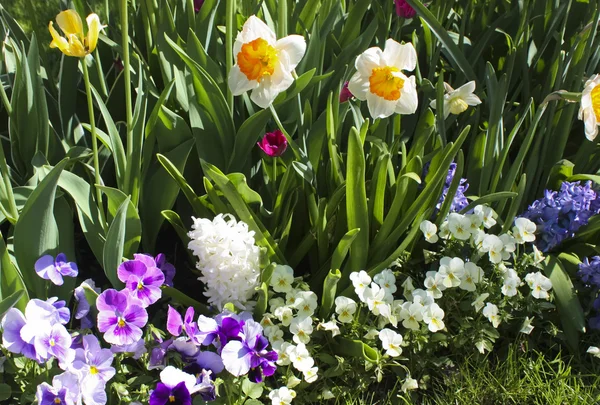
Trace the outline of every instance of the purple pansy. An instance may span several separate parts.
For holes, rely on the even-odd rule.
[[[66,301],[62,300],[58,300],[58,297],[52,297],[45,301],[52,305],[57,311],[59,315],[60,323],[65,325],[69,322],[70,318],[70,310],[66,305]]]
[[[2,330],[3,328],[2,341],[3,345],[9,352],[21,354],[28,358],[35,360],[39,360],[38,359],[33,343],[27,342],[21,337],[21,331],[26,324],[26,319],[19,309],[11,308],[5,315],[2,321]]]
[[[126,284],[126,288],[132,296],[138,299],[142,302],[144,307],[151,305],[160,299],[161,295],[161,291],[160,287],[164,284],[165,278],[164,273],[157,267],[153,258],[149,256],[141,254],[136,254],[134,260],[130,260],[121,264],[118,268],[117,273],[119,279]]]
[[[162,369],[166,366],[166,362],[165,357],[167,352],[173,341],[172,337],[164,341],[160,336],[155,335],[154,338],[158,345],[151,350],[150,355],[148,366],[147,365],[148,370],[158,369]]]
[[[71,347],[72,340],[70,334],[62,324],[58,323],[51,325],[47,322],[39,322],[37,326],[39,330],[34,341],[34,346],[38,356],[43,359],[48,359],[52,356],[57,358],[61,364],[61,368],[65,368],[65,366],[71,364],[75,356],[75,351]]]
[[[258,383],[262,381],[264,376],[269,376],[273,375],[276,369],[275,361],[277,360],[277,353],[274,351],[268,351],[267,348],[269,343],[267,339],[262,333],[262,328],[260,324],[252,320],[247,320],[244,324],[242,330],[242,341],[230,340],[223,348],[221,354],[225,368],[234,376],[239,376],[247,374],[249,379],[253,382]]]
[[[75,405],[81,403],[81,395],[78,378],[73,372],[66,372],[54,377],[52,381],[52,386],[44,382],[37,387],[36,398],[38,402],[38,405]],[[92,404],[92,402],[86,402],[86,404]]]
[[[145,326],[148,320],[148,315],[141,302],[134,298],[130,297],[124,292],[120,292],[113,289],[108,289],[98,296],[96,303],[98,311],[98,327],[99,331],[104,333],[104,338],[106,342],[116,345],[126,346],[138,342],[142,336],[142,332],[141,328]]]
[[[196,383],[196,377],[176,368],[172,366],[167,366],[160,374],[161,382],[158,383],[156,389],[150,394],[149,405],[164,405],[168,404],[187,405],[192,405],[191,394],[200,388]]]
[[[126,353],[130,355],[134,360],[140,359],[147,351],[144,340],[141,339],[133,343],[126,345],[111,345],[110,350],[114,353]]]
[[[76,264],[72,262],[68,262],[65,254],[61,253],[57,255],[56,259],[50,255],[44,255],[37,260],[34,266],[36,273],[42,278],[50,281],[56,285],[63,285],[63,276],[72,277],[76,277],[78,274],[78,269]]]
[[[99,294],[102,290],[100,288],[96,288],[94,281],[92,279],[88,279],[82,282],[80,286],[75,289],[74,294],[77,304],[74,315],[76,319],[81,319],[81,329],[91,329],[94,324],[91,312],[91,308],[90,304],[87,299],[85,292],[86,288]]]
[[[76,349],[75,354],[75,358],[71,367],[77,371],[82,381],[87,383],[87,380],[100,381],[105,384],[108,381],[115,375],[115,370],[111,365],[113,361],[114,355],[110,349],[102,349],[99,342],[95,335],[85,335],[83,338],[83,348]]]
[[[156,265],[163,273],[165,277],[165,280],[164,284],[171,287],[173,286],[173,280],[176,273],[176,269],[171,263],[167,262],[165,255],[161,253],[157,255],[154,259]]]

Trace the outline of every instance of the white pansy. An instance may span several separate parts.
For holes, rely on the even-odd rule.
[[[296,395],[295,391],[285,386],[278,389],[272,390],[269,394],[269,399],[271,399],[271,405],[287,405],[291,404]]]
[[[292,290],[292,285],[294,278],[293,270],[290,266],[284,265],[277,265],[273,271],[270,282],[270,284],[274,291],[280,293],[284,293],[288,292]]]
[[[252,90],[250,99],[262,108],[267,108],[279,94],[288,88],[294,81],[292,73],[304,55],[306,48],[305,39],[299,35],[291,35],[277,40],[275,34],[265,23],[255,16],[250,16],[237,36],[233,48],[233,54],[236,64],[231,68],[228,78],[228,84],[232,93],[237,96]]]
[[[382,343],[382,346],[388,356],[393,357],[398,357],[403,352],[401,347],[403,340],[402,336],[391,329],[385,328],[379,332],[378,336]]]
[[[506,260],[510,259],[511,254],[516,250],[516,242],[514,237],[508,234],[503,234],[499,236],[499,238],[503,244],[503,249],[502,254],[503,256],[503,260]]]
[[[447,118],[451,113],[457,115],[467,110],[469,106],[475,106],[481,104],[481,101],[474,93],[476,85],[474,81],[470,81],[457,89],[453,89],[448,83],[444,83],[445,91],[443,98],[443,105],[444,117]],[[436,109],[437,105],[436,99],[429,104],[432,108]]]
[[[369,340],[373,340],[374,339],[378,336],[379,332],[380,331],[374,328],[372,328],[368,330],[368,332],[362,337]]]
[[[521,217],[515,220],[515,225],[512,230],[513,235],[517,243],[522,244],[526,242],[533,242],[535,239],[536,226],[533,222],[526,218]]]
[[[467,262],[464,266],[464,273],[460,281],[459,288],[468,291],[476,291],[476,285],[482,281],[484,274],[482,269],[473,262]]]
[[[203,294],[208,297],[208,302],[221,309],[225,303],[231,302],[243,309],[255,294],[259,282],[260,270],[260,250],[255,243],[254,232],[249,230],[246,223],[237,220],[230,214],[219,214],[212,221],[205,218],[193,218],[192,230],[188,234],[191,240],[187,246],[198,259],[196,266],[203,275],[199,278],[205,285],[207,289]]]
[[[362,270],[359,272],[355,272],[351,273],[349,277],[352,282],[355,289],[356,294],[362,302],[365,302],[363,295],[365,290],[369,286],[371,282],[371,278],[366,271]]]
[[[340,330],[335,320],[336,319],[332,317],[330,321],[322,323],[317,324],[317,329],[322,330],[330,331],[333,337],[340,335]]]
[[[292,289],[292,290],[286,293],[286,296],[285,305],[292,307],[294,307],[298,298],[299,294],[303,291],[299,289]]]
[[[420,329],[420,323],[423,319],[423,312],[425,308],[421,304],[417,303],[406,302],[402,306],[399,316],[402,321],[403,326],[408,329],[416,330]]]
[[[357,99],[362,101],[366,100],[370,114],[374,118],[385,118],[395,113],[400,114],[412,114],[416,111],[418,104],[415,76],[407,77],[402,71],[411,71],[415,69],[417,61],[417,57],[415,49],[411,43],[401,44],[389,38],[385,44],[385,50],[375,47],[369,48],[356,59],[355,66],[357,71],[352,77],[349,82],[348,88]]]
[[[386,299],[386,295],[385,290],[379,287],[376,283],[372,283],[364,292],[364,297],[370,311],[375,315],[381,315],[385,317],[389,316],[391,311],[391,307],[387,304]]]
[[[318,368],[319,367],[315,366],[305,371],[303,371],[303,376],[304,380],[308,383],[312,383],[316,381],[318,377]]]
[[[506,268],[506,269],[503,275],[504,280],[502,285],[501,292],[506,296],[511,297],[517,295],[517,289],[521,284],[521,280],[518,275],[514,269]]]
[[[485,253],[486,252],[488,253],[490,261],[493,263],[500,263],[503,259],[503,254],[504,244],[502,240],[498,236],[489,234],[490,235],[486,235],[481,244],[480,251]]]
[[[440,239],[449,239],[451,235],[451,233],[449,229],[449,224],[447,220],[444,220],[440,226],[438,234]]]
[[[389,298],[393,299],[392,296],[397,290],[396,282],[396,278],[393,273],[390,269],[385,269],[381,271],[381,272],[374,276],[373,281],[378,284],[381,288],[385,290],[386,294]]]
[[[349,298],[341,296],[335,298],[335,303],[336,307],[335,310],[338,315],[338,320],[343,323],[348,323],[352,322],[355,313],[357,308],[356,302]]]
[[[287,306],[281,306],[274,311],[274,314],[281,323],[285,326],[289,326],[293,318],[293,312],[291,308]]]
[[[310,336],[313,332],[312,319],[309,317],[305,317],[303,318],[297,318],[293,319],[289,326],[289,330],[293,335],[293,341],[298,344],[302,343],[305,344],[310,341]]]
[[[600,348],[594,346],[590,346],[587,350],[586,352],[590,354],[595,357],[600,358]]]
[[[598,128],[600,121],[600,75],[596,74],[586,81],[582,94],[580,107],[578,115],[578,119],[583,120],[585,129],[585,135],[591,142],[595,139],[598,133]]]
[[[313,315],[318,305],[318,297],[314,292],[310,291],[302,291],[297,294],[297,298],[295,301],[294,306],[298,311],[298,317],[309,317]]]
[[[276,363],[281,366],[289,365],[291,362],[290,353],[295,349],[294,345],[288,342],[283,342],[281,343],[277,342],[273,344],[273,348],[276,352],[278,356]]]
[[[542,262],[545,258],[542,252],[534,245],[532,245],[534,253],[533,256],[534,264],[538,264]]]
[[[437,226],[433,223],[427,220],[423,220],[420,225],[420,229],[422,232],[424,236],[426,241],[430,243],[436,243],[439,239],[438,235],[437,234]]]
[[[269,300],[269,308],[272,313],[274,313],[277,308],[281,307],[286,305],[285,301],[283,298],[277,297]]]
[[[497,216],[496,212],[490,207],[483,205],[479,205],[474,208],[474,214],[481,216],[483,225],[487,230],[496,225],[495,217]]]
[[[306,348],[305,344],[301,343],[296,346],[291,347],[293,348],[288,348],[287,353],[290,358],[295,369],[302,372],[306,371],[310,369],[314,366],[314,360]]]
[[[548,299],[549,297],[548,291],[552,289],[552,283],[550,279],[545,276],[540,272],[530,273],[525,276],[525,280],[528,284],[531,289],[531,294],[534,298],[541,299]]]
[[[435,303],[431,303],[433,304],[428,305],[423,312],[423,320],[428,326],[429,331],[434,333],[440,330],[444,329],[445,325],[443,319],[445,314],[443,310]]]
[[[265,328],[274,326],[272,319],[274,316],[274,315],[269,313],[265,313],[262,318],[260,322],[260,324],[263,328],[264,329]]]
[[[333,399],[335,398],[335,394],[330,390],[328,389],[324,389],[322,392],[322,397],[324,400]]]
[[[465,272],[465,264],[463,260],[457,257],[453,258],[447,257],[443,257],[440,261],[440,265],[438,273],[442,279],[442,282],[445,287],[448,288],[456,287],[460,285]]]
[[[481,245],[486,235],[485,231],[481,229],[478,229],[477,232],[472,233],[472,237],[471,239],[473,243],[474,246],[479,248]]]
[[[489,297],[490,293],[482,293],[473,301],[471,305],[475,308],[475,312],[479,312],[484,306],[485,300]]]
[[[432,298],[437,299],[441,298],[443,295],[442,290],[443,292],[446,288],[443,283],[445,276],[440,275],[439,272],[430,271],[426,273],[426,277],[424,281],[424,285],[427,289],[427,292]]]
[[[488,302],[485,307],[484,307],[482,312],[483,316],[487,318],[494,328],[497,328],[501,322],[501,319],[500,319],[498,307],[494,304]]]
[[[453,237],[460,240],[466,240],[470,239],[471,235],[471,221],[466,216],[456,213],[452,213],[448,215],[448,228]]]
[[[410,390],[414,390],[418,389],[418,384],[417,380],[410,377],[407,377],[401,387],[401,391],[405,393]]]
[[[271,344],[274,344],[275,342],[282,341],[284,333],[282,329],[277,326],[271,326],[264,329],[264,333],[265,335],[268,339]]]
[[[413,302],[421,305],[425,307],[433,303],[434,299],[427,293],[427,291],[420,289],[415,289],[413,292]]]

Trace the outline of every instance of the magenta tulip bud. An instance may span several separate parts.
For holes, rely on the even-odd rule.
[[[411,19],[412,18],[416,15],[416,11],[404,0],[394,0],[395,2],[396,10],[396,14],[400,17],[407,19]]]
[[[348,87],[349,82],[347,80],[344,84],[340,93],[339,100],[340,103],[343,103],[347,101],[354,96]]]
[[[195,13],[198,13],[200,10],[204,2],[204,0],[194,0],[194,9]]]
[[[284,153],[287,148],[288,143],[286,138],[284,134],[280,130],[276,130],[268,133],[267,132],[261,141],[256,144],[269,156],[274,157],[279,157]]]

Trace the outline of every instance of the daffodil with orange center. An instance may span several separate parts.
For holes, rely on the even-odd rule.
[[[585,136],[592,142],[598,134],[598,127],[600,124],[600,75],[596,74],[586,82],[582,95],[578,118],[584,121],[585,131]]]
[[[95,50],[100,32],[104,27],[100,22],[98,15],[92,13],[86,19],[88,27],[87,33],[84,33],[82,21],[78,13],[73,10],[65,10],[57,15],[56,21],[65,36],[61,36],[55,28],[52,21],[49,22],[49,30],[53,39],[49,46],[52,48],[57,48],[67,56],[82,58],[91,53]]]
[[[356,98],[362,101],[366,100],[370,114],[374,118],[385,118],[395,113],[402,114],[413,114],[416,110],[418,103],[416,84],[414,76],[407,76],[401,71],[411,71],[415,69],[417,60],[416,52],[412,44],[400,44],[392,39],[387,39],[384,51],[377,47],[369,48],[357,58],[355,65],[357,71],[349,82],[348,88]]]
[[[232,94],[237,96],[252,89],[251,98],[260,108],[267,108],[280,93],[288,88],[293,82],[292,72],[303,57],[306,50],[306,43],[303,37],[299,35],[293,35],[277,40],[275,34],[265,23],[255,16],[250,16],[244,25],[242,31],[238,34],[233,47],[233,54],[236,62],[230,71],[228,82]]]

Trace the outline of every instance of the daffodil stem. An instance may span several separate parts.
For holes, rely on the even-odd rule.
[[[277,2],[278,10],[278,23],[277,27],[278,31],[278,37],[281,38],[287,36],[287,17],[288,19],[287,10],[287,0],[281,0]]]
[[[235,0],[226,0],[226,47],[225,45],[226,52],[226,69],[227,77],[229,77],[229,73],[233,65],[233,35],[236,30],[235,20],[236,4]],[[231,114],[233,115],[234,107],[234,100],[233,95],[228,85],[227,88],[227,102],[230,109]]]
[[[125,91],[126,128],[127,136],[127,154],[126,158],[127,162],[125,177],[125,194],[131,194],[132,202],[137,207],[138,197],[138,190],[132,187],[133,153],[134,142],[133,137],[132,95],[131,94],[131,76],[129,46],[129,32],[128,13],[127,0],[121,0],[120,3],[122,41],[122,58],[124,70],[123,75]]]
[[[83,72],[87,98],[89,117],[91,130],[94,172],[96,196],[99,212],[101,225],[104,231],[106,231],[106,222],[104,214],[104,209],[102,201],[102,192],[98,186],[102,185],[99,166],[98,145],[97,146],[98,141],[96,131],[94,111],[93,105],[91,88],[88,69],[85,58],[82,58],[81,61]]]

